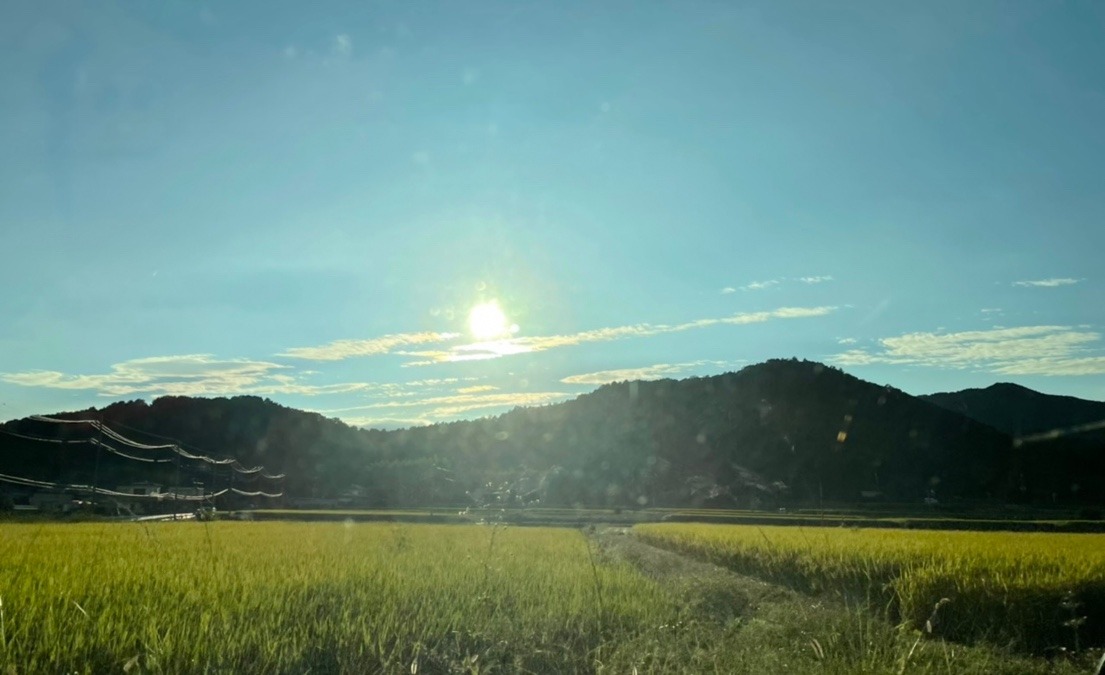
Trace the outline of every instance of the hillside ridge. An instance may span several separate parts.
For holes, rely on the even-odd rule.
[[[294,498],[351,495],[366,505],[544,504],[627,507],[708,505],[761,508],[827,501],[858,502],[871,499],[919,503],[925,499],[1007,502],[1101,502],[1105,455],[1082,443],[1019,446],[1002,426],[974,412],[983,405],[972,391],[916,397],[888,385],[877,385],[820,362],[778,359],[713,376],[609,383],[569,401],[533,408],[518,408],[493,417],[391,431],[363,429],[256,397],[213,398],[163,397],[151,402],[133,401],[59,415],[64,417],[97,416],[112,428],[147,444],[175,438],[196,452],[237,458],[241,463],[287,474],[285,489]],[[89,450],[43,450],[43,444],[0,434],[0,473],[70,484],[92,481],[97,467]],[[29,436],[79,440],[79,425],[48,425],[27,418],[6,423],[3,429]],[[176,479],[113,456],[99,464],[109,480]],[[182,479],[218,487],[239,479],[203,464],[184,466]],[[982,391],[1005,397],[1011,389],[997,385]]]

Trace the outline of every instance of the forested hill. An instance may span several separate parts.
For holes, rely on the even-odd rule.
[[[956,392],[934,394],[920,397],[925,400],[976,419],[1004,432],[1016,436],[1034,434],[1105,422],[1105,402],[1084,400],[1075,397],[1045,394],[1012,383],[998,383],[982,389],[968,389]]]
[[[1049,395],[1010,383],[998,383],[986,388],[935,394],[923,398],[938,405],[976,419],[1012,436],[1026,473],[1035,477],[1036,484],[1049,485],[1054,499],[1078,499],[1078,494],[1088,490],[1091,494],[1085,498],[1099,503],[1103,500],[1101,487],[1105,474],[1105,402],[1091,401],[1067,396]]]
[[[79,420],[103,420],[107,427],[138,443],[156,445],[178,442],[187,453],[220,459],[235,457],[243,467],[263,466],[268,474],[286,474],[281,484],[256,484],[260,477],[232,475],[231,470],[204,462],[184,461],[152,465],[101,452],[99,459],[105,476],[100,485],[145,480],[165,484],[202,482],[216,490],[236,479],[239,487],[262,489],[283,488],[291,495],[328,494],[346,489],[354,482],[349,477],[363,472],[366,461],[378,460],[383,432],[358,429],[320,415],[282,406],[269,400],[251,396],[225,398],[160,397],[150,404],[140,400],[114,403],[103,408],[53,414],[49,417]],[[48,437],[70,441],[61,448],[0,433],[0,472],[73,484],[91,484],[95,477],[95,446],[72,442],[101,437],[90,425],[65,424],[59,425],[30,418],[6,423],[3,428],[25,436]],[[111,445],[132,455],[158,459],[173,458],[172,453],[144,452],[109,439]]]
[[[109,405],[104,409],[61,414],[71,418],[102,417],[110,427],[146,444],[177,438],[192,452],[237,457],[243,465],[264,465],[269,473],[286,472],[286,490],[291,496],[332,496],[353,492],[367,505],[477,504],[499,499],[560,505],[786,505],[819,499],[853,501],[876,498],[916,502],[931,494],[944,501],[958,497],[1026,501],[1102,501],[1102,493],[1088,478],[1105,476],[1105,470],[1080,456],[1062,471],[1077,469],[1083,488],[1071,492],[1071,475],[1040,470],[1038,448],[1015,447],[1008,433],[888,386],[874,385],[822,364],[793,360],[776,360],[713,377],[610,384],[563,404],[514,410],[496,417],[395,431],[364,430],[255,397],[223,399],[166,398]],[[0,472],[73,483],[91,480],[95,452],[84,446],[39,443],[0,434]],[[90,428],[23,420],[5,424],[6,430],[27,435],[90,436]],[[156,468],[106,454],[100,469],[109,479],[130,480],[151,476]],[[183,462],[184,477],[217,488],[231,478],[204,463]],[[165,475],[174,465],[160,465],[158,480],[173,480]]]

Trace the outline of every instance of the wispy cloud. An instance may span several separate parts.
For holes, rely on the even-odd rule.
[[[112,365],[109,372],[100,374],[74,375],[45,370],[0,374],[0,380],[12,384],[30,387],[94,391],[105,396],[123,396],[135,394],[198,395],[238,393],[259,389],[279,389],[295,386],[294,382],[280,371],[285,367],[271,362],[242,359],[219,360],[208,354],[164,356],[135,359]],[[325,385],[335,393],[351,391],[357,385]]]
[[[719,367],[729,367],[732,362],[700,360],[691,362],[670,364],[657,364],[634,368],[616,369],[573,375],[561,379],[561,383],[570,384],[599,385],[615,382],[631,380],[655,380],[684,374],[691,370],[708,365]]]
[[[854,338],[847,337],[843,338],[838,338],[836,343],[843,345],[848,345],[857,343],[857,340]]]
[[[348,58],[352,56],[353,52],[353,39],[347,34],[339,34],[334,37],[331,47],[331,53],[335,56],[343,58]]]
[[[761,323],[776,319],[791,319],[824,316],[837,310],[835,306],[815,307],[784,307],[768,311],[740,313],[720,318],[707,318],[673,325],[644,323],[632,325],[601,328],[569,334],[521,337],[459,345],[446,350],[431,350],[399,352],[420,359],[404,364],[410,366],[423,366],[435,363],[492,359],[516,354],[540,352],[562,347],[671,333],[722,325],[739,325]]]
[[[139,396],[155,396],[288,395],[315,396],[354,394],[396,399],[422,393],[427,389],[449,387],[479,378],[436,378],[396,383],[362,382],[313,383],[304,378],[319,374],[314,371],[297,371],[286,365],[246,359],[220,359],[208,354],[193,354],[133,359],[112,365],[106,373],[90,374],[68,374],[56,371],[42,370],[0,374],[0,381],[21,386],[51,389],[90,391],[104,397]]]
[[[1068,326],[1052,326],[1044,325],[948,333],[917,332],[879,340],[880,348],[875,350],[853,349],[831,357],[834,363],[847,366],[879,364],[902,364],[954,369],[974,369],[1009,375],[1105,375],[1105,352],[1100,344],[1100,333]]]
[[[1079,283],[1080,279],[1068,278],[1048,278],[1050,279],[1032,280],[1026,280],[1016,281],[1012,283],[1013,286],[1026,287],[1042,287],[1051,288]]]
[[[474,386],[463,387],[456,389],[457,393],[462,395],[480,393],[499,390],[498,386],[488,385],[476,385]]]
[[[745,291],[763,290],[777,285],[781,282],[775,278],[775,280],[755,281],[740,287],[740,290]]]
[[[355,412],[424,409],[421,413],[408,418],[426,421],[438,421],[450,419],[467,412],[476,410],[505,409],[521,406],[533,406],[564,401],[577,395],[572,393],[548,391],[544,392],[499,392],[459,393],[443,396],[384,401],[343,409],[343,412]],[[343,420],[358,419],[358,416],[341,415]],[[390,417],[389,413],[383,413],[380,417]],[[360,416],[359,419],[374,419],[366,416]]]
[[[723,287],[720,291],[723,294],[731,294],[739,291],[753,291],[764,290],[778,286],[785,281],[798,281],[808,285],[819,284],[833,281],[834,277],[827,275],[816,275],[814,276],[806,276],[791,278],[779,278],[760,281],[754,281],[738,287],[730,286]]]
[[[361,416],[343,417],[340,419],[345,423],[356,427],[380,429],[396,429],[425,426],[435,423],[434,421],[419,417],[380,417],[368,415]]]
[[[460,333],[434,332],[420,332],[387,335],[375,338],[358,340],[352,339],[338,340],[320,346],[291,348],[276,356],[316,361],[334,361],[357,357],[391,353],[397,348],[417,345],[447,342],[460,336]]]

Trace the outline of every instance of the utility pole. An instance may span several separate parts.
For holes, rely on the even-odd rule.
[[[173,495],[174,521],[179,511],[179,501],[180,479],[180,459],[179,446],[176,446],[176,442],[174,440],[174,457],[175,473]]]
[[[92,509],[94,513],[98,505],[97,493],[99,480],[99,467],[104,435],[103,424],[103,415],[101,412],[97,426],[98,432],[98,439],[96,445],[96,454],[94,464],[94,468],[92,490]]]

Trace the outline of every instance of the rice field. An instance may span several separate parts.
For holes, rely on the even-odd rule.
[[[497,529],[476,527],[260,523],[171,523],[146,525],[96,524],[4,526],[0,580],[4,617],[0,664],[16,665],[19,672],[117,672],[125,665],[158,672],[346,672],[439,671],[461,666],[550,672],[600,656],[602,635],[641,627],[667,608],[661,591],[622,566],[592,566],[588,540],[578,531]]]
[[[1078,649],[1088,645],[1101,646],[1105,635],[1105,536],[1093,534],[1060,534],[924,531],[882,529],[771,527],[689,524],[645,524],[633,528],[637,536],[648,543],[685,553],[737,571],[783,583],[809,593],[838,592],[888,610],[891,618],[919,628],[928,624],[936,634],[959,640],[984,640],[1039,652],[1059,648]]]
[[[952,646],[884,621],[864,609],[812,602],[807,596],[718,570],[704,575],[690,560],[646,546],[633,536],[596,534],[575,529],[373,523],[192,522],[142,523],[0,523],[0,673],[457,673],[787,673],[815,669],[820,673],[1081,673],[1072,663],[1032,659],[995,648]],[[631,558],[617,552],[615,541],[642,549]],[[641,537],[666,537],[680,530],[662,527]]]

